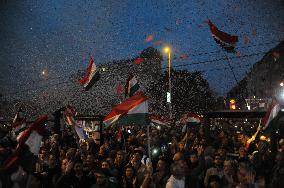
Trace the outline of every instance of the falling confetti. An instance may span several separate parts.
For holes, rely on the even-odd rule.
[[[154,37],[154,34],[150,34],[152,35],[148,35],[145,39],[145,43],[147,43],[153,41]]]
[[[180,59],[188,59],[190,57],[188,55],[184,54],[180,56]]]
[[[73,104],[83,113],[93,112],[102,113],[108,110],[112,105],[120,102],[115,92],[114,83],[123,83],[120,70],[115,63],[102,72],[108,76],[102,77],[102,81],[116,80],[108,86],[114,91],[102,91],[98,85],[94,86],[90,91],[86,92],[76,83],[83,75],[78,70],[85,71],[84,60],[90,53],[95,55],[98,66],[114,62],[118,63],[124,59],[129,59],[126,64],[132,66],[125,68],[126,72],[142,68],[134,64],[141,64],[145,60],[137,58],[133,61],[129,60],[135,57],[140,57],[140,54],[134,53],[144,49],[151,45],[158,49],[165,60],[161,48],[166,44],[170,44],[173,48],[173,57],[187,60],[184,55],[191,49],[190,56],[196,63],[224,58],[218,49],[203,22],[209,16],[217,26],[229,33],[235,33],[241,36],[249,35],[248,45],[244,45],[246,39],[236,46],[237,52],[231,56],[237,56],[241,60],[252,62],[257,62],[261,55],[244,58],[245,50],[256,54],[258,53],[268,51],[279,43],[283,38],[283,7],[277,0],[270,3],[245,1],[234,3],[222,0],[210,1],[189,1],[183,4],[177,1],[166,0],[162,3],[151,1],[144,3],[121,1],[103,1],[99,4],[89,1],[84,4],[79,1],[65,4],[59,2],[55,4],[40,0],[36,3],[32,4],[24,2],[15,7],[8,3],[1,5],[0,17],[4,19],[0,23],[1,43],[4,47],[0,49],[1,70],[0,68],[1,94],[8,104],[9,113],[15,111],[14,105],[18,103],[25,106],[29,114],[34,115],[44,112],[50,112],[67,104]],[[189,71],[209,69],[214,70],[206,73],[206,77],[211,87],[215,89],[217,93],[226,94],[235,83],[223,78],[228,74],[228,70],[224,68],[224,61],[217,61],[206,65],[202,64],[193,66],[182,61],[183,67],[178,67]],[[246,70],[237,70],[238,79],[244,77]],[[220,74],[216,74],[216,66],[221,67]],[[174,70],[179,62],[173,61]],[[112,93],[115,97],[105,97]],[[274,53],[273,57],[277,59],[278,55]],[[147,81],[156,80],[149,77]],[[176,53],[178,50],[183,53]]]
[[[256,37],[255,36],[257,35],[257,31],[258,30],[254,29],[252,31],[252,36]]]
[[[236,55],[237,57],[241,57],[241,55],[240,51],[236,51]]]
[[[244,43],[245,45],[249,44],[250,40],[248,36],[246,34],[244,37]]]

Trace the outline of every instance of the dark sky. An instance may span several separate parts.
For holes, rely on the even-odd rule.
[[[114,60],[133,58],[146,48],[152,46],[160,50],[167,44],[171,46],[174,57],[187,56],[189,58],[172,60],[177,69],[200,70],[209,82],[212,89],[219,94],[224,94],[236,83],[227,65],[227,61],[214,61],[207,63],[198,63],[222,58],[226,55],[212,38],[205,20],[209,18],[223,31],[240,36],[237,46],[239,59],[236,54],[227,54],[234,69],[237,79],[241,80],[253,64],[262,58],[265,52],[277,45],[284,37],[284,0],[200,0],[194,1],[182,0],[178,1],[170,0],[100,0],[23,0],[19,1],[13,0],[0,0],[0,61],[1,65],[0,76],[0,90],[4,95],[19,96],[25,95],[27,92],[35,94],[40,87],[54,85],[67,80],[71,74],[87,67],[89,55],[92,54],[97,64],[102,64]],[[43,79],[40,73],[44,70],[48,72],[47,79]]]

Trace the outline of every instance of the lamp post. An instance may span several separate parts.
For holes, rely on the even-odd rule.
[[[165,47],[167,48],[164,48],[164,52],[168,54],[168,82],[169,86],[167,96],[167,102],[169,103],[169,107],[170,119],[172,119],[172,111],[171,96],[171,71],[170,73],[171,69],[171,51],[169,47]]]

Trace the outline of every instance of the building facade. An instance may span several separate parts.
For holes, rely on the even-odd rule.
[[[284,41],[278,45],[267,53],[264,56],[260,61],[254,64],[250,71],[245,77],[245,78],[228,93],[228,98],[236,98],[239,106],[243,109],[254,110],[266,110],[272,98],[272,97],[276,97],[279,101],[284,101],[284,89],[283,84],[284,78]]]

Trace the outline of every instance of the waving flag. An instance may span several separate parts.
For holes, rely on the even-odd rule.
[[[162,125],[167,125],[167,121],[166,123],[165,120],[162,119],[161,116],[153,115],[152,114],[149,118],[151,122],[155,123],[153,124]]]
[[[186,113],[188,114],[184,114],[182,118],[182,121],[185,122],[195,124],[199,124],[201,123],[201,119],[200,116],[196,115],[198,114],[192,113]]]
[[[86,72],[84,76],[80,81],[79,79],[80,84],[84,86],[85,88],[85,90],[89,90],[100,78],[100,75],[97,69],[93,59],[91,56],[90,59],[89,65]]]
[[[276,99],[274,97],[270,106],[262,120],[263,128],[261,129],[265,132],[270,130],[277,122],[280,117],[281,113],[281,110],[280,105]]]
[[[188,114],[184,114],[180,120],[180,122],[184,124],[183,129],[182,127],[182,132],[186,132],[189,126],[190,127],[195,127],[200,124],[202,120],[201,117],[194,113],[186,113]]]
[[[18,141],[18,148],[20,148],[25,144],[29,146],[29,150],[35,155],[38,155],[42,138],[43,138],[43,135],[46,130],[44,124],[48,119],[48,117],[46,116],[41,116],[37,118],[32,125],[20,134],[17,139]]]
[[[87,137],[87,136],[83,128],[84,127],[79,126],[77,122],[74,118],[77,113],[74,107],[70,106],[67,106],[64,112],[65,120],[66,124],[70,126],[75,129],[75,130],[77,134],[80,139],[86,139]]]
[[[125,90],[125,97],[130,97],[134,95],[139,89],[140,87],[136,78],[132,73],[130,73],[126,83]]]
[[[120,104],[117,105],[113,107],[112,111],[104,118],[103,123],[107,126],[108,126],[116,122],[122,124],[136,124],[145,125],[149,122],[147,121],[148,107],[148,100],[146,96],[145,96],[142,91],[138,92],[133,96],[127,99]]]
[[[235,45],[238,41],[238,36],[235,36],[231,35],[219,30],[211,21],[212,20],[208,20],[208,24],[213,37],[216,42],[223,48],[227,51],[230,52],[234,52],[235,46]]]

